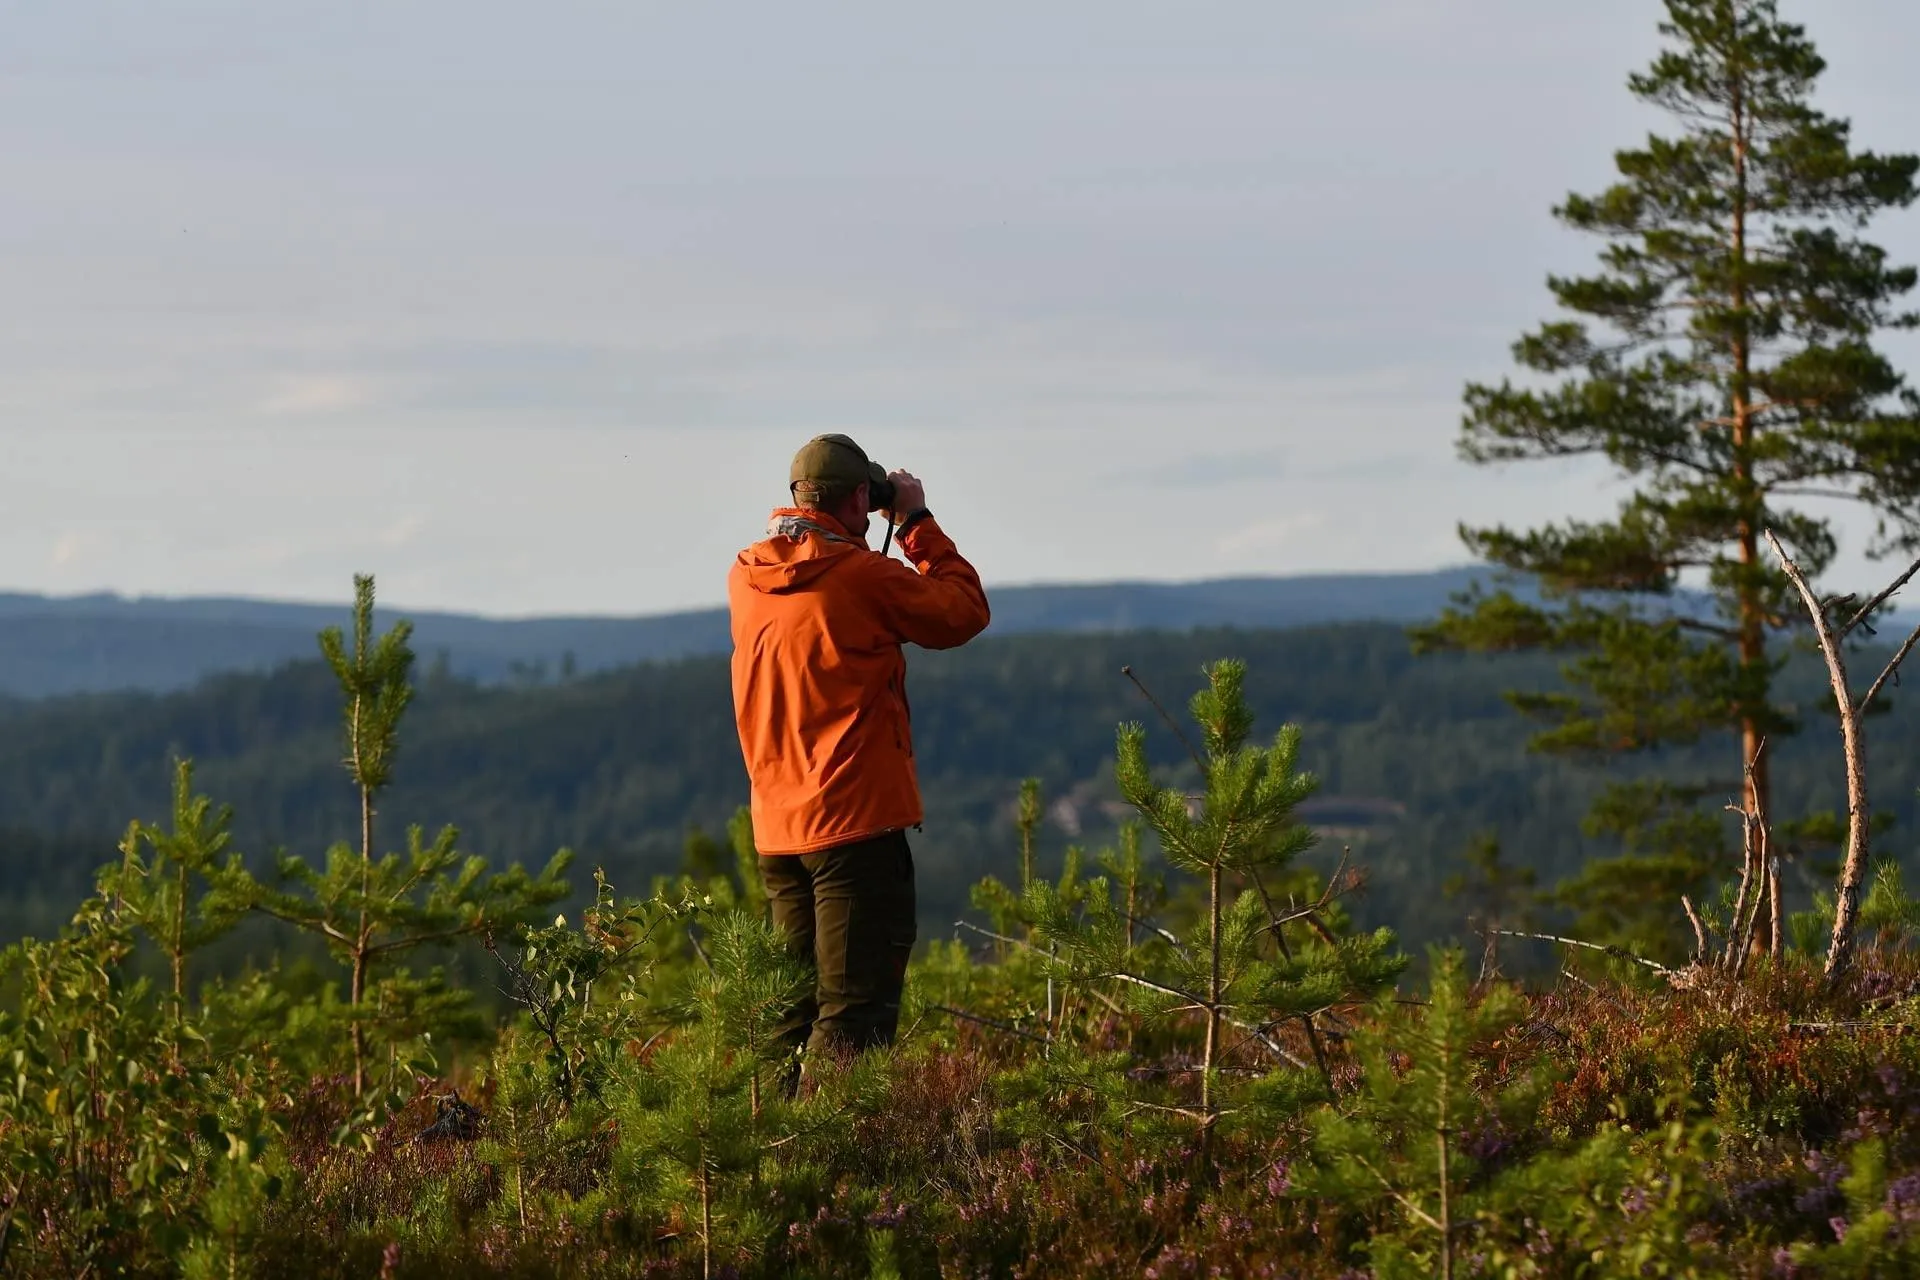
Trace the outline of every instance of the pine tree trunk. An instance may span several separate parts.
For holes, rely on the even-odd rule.
[[[177,870],[176,897],[170,953],[173,997],[176,1027],[183,1021],[185,957],[184,935],[188,886],[187,871],[183,864]]]
[[[356,1099],[363,1096],[365,1084],[365,1045],[364,1026],[358,1015],[364,995],[368,964],[370,935],[367,917],[366,902],[370,887],[373,812],[372,795],[363,783],[361,787],[362,867],[361,901],[351,977],[350,1008],[355,1018],[350,1029],[354,1064],[354,1090]],[[356,729],[355,766],[359,771],[358,724],[359,702],[356,698],[355,711]]]
[[[1439,1231],[1441,1236],[1441,1280],[1452,1280],[1453,1273],[1450,1169],[1451,1101],[1450,1088],[1455,1068],[1456,1046],[1453,1039],[1454,1024],[1444,1016],[1436,1019],[1441,1035],[1440,1043],[1435,1045],[1438,1073],[1436,1096],[1436,1127]],[[1436,1005],[1440,998],[1437,990],[1435,996]]]
[[[1732,465],[1736,500],[1743,507],[1738,522],[1738,555],[1743,572],[1738,591],[1738,652],[1743,672],[1761,670],[1767,658],[1764,605],[1753,579],[1760,563],[1758,518],[1764,503],[1753,472],[1754,410],[1752,399],[1752,349],[1745,311],[1749,302],[1746,277],[1748,264],[1747,223],[1749,209],[1748,158],[1751,128],[1744,93],[1746,69],[1734,64],[1728,67],[1734,183],[1729,250],[1732,260],[1730,279],[1732,309],[1736,315],[1731,354]],[[1765,733],[1751,704],[1741,716],[1742,762],[1746,765],[1744,805],[1749,821],[1759,823],[1770,813],[1770,767],[1762,752]],[[1755,945],[1771,948],[1771,939],[1781,932],[1779,893],[1771,881],[1765,852],[1769,840],[1752,841],[1747,874],[1756,894],[1763,894],[1773,918],[1765,940],[1755,930]]]
[[[703,1154],[700,1178],[700,1189],[702,1224],[702,1246],[703,1278],[712,1277],[712,1226],[710,1176]]]
[[[1217,860],[1211,867],[1209,880],[1211,932],[1209,937],[1210,955],[1209,1006],[1207,1012],[1207,1026],[1203,1061],[1202,1106],[1206,1127],[1205,1140],[1210,1140],[1214,1117],[1213,1104],[1213,1087],[1221,1019],[1222,975],[1222,947],[1221,942],[1222,912],[1222,870]]]

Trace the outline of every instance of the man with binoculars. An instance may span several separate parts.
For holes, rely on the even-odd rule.
[[[733,690],[737,727],[750,783],[752,827],[774,923],[816,967],[816,989],[782,1025],[784,1039],[807,1054],[841,1056],[893,1041],[907,960],[916,935],[914,875],[906,832],[923,818],[911,739],[903,644],[939,650],[964,644],[988,626],[990,609],[978,576],[926,509],[922,482],[905,471],[886,472],[844,434],[818,436],[797,452],[790,470],[791,505],[773,511],[766,538],[740,552],[729,574]],[[867,536],[874,512],[884,515],[888,531],[882,551],[871,550]],[[886,547],[896,540],[912,568],[888,557]]]

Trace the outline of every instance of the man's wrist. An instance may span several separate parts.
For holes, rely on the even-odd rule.
[[[908,513],[895,528],[895,538],[904,537],[911,528],[923,521],[931,518],[931,513],[929,509],[923,506]]]

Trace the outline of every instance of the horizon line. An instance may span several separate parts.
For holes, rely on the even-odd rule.
[[[986,583],[987,591],[1088,590],[1119,588],[1191,588],[1249,583],[1288,582],[1304,583],[1339,580],[1437,577],[1477,570],[1499,573],[1501,567],[1486,563],[1462,562],[1424,569],[1391,569],[1259,574],[1238,574],[1193,578],[1118,578],[1050,579]],[[332,600],[243,594],[141,592],[107,586],[60,593],[0,586],[0,600],[33,600],[53,604],[110,601],[123,604],[239,604],[318,609],[351,604],[350,592]],[[640,613],[563,612],[526,614],[495,613],[455,607],[413,608],[381,601],[375,605],[379,612],[466,618],[505,622],[606,620],[627,621],[726,611],[725,601]]]

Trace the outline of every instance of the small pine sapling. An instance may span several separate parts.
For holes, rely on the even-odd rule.
[[[790,1102],[774,1083],[789,1049],[776,1035],[782,1019],[805,991],[812,976],[769,923],[746,911],[725,911],[711,918],[702,950],[705,959],[690,988],[691,1018],[684,1030],[652,1054],[643,1067],[623,1074],[624,1089],[614,1107],[620,1124],[615,1173],[634,1194],[671,1215],[691,1220],[704,1275],[711,1275],[724,1239],[751,1253],[773,1238],[776,1225],[740,1187],[757,1185],[768,1154],[796,1136],[795,1120],[810,1104]]]
[[[1034,859],[1036,834],[1042,817],[1040,781],[1035,777],[1023,780],[1020,788],[1016,818],[1020,839],[1020,864],[1021,872],[1020,889],[1023,894],[1033,881],[1035,866]]]
[[[245,896],[253,908],[322,938],[349,973],[348,1008],[354,1097],[364,1098],[368,1084],[370,1026],[377,1027],[393,1050],[408,1031],[428,1031],[439,1017],[465,1004],[464,994],[447,990],[437,976],[421,981],[401,972],[378,972],[411,951],[503,929],[565,896],[570,852],[561,850],[537,876],[517,864],[490,876],[484,859],[460,854],[456,829],[446,826],[429,845],[418,827],[409,828],[406,856],[375,854],[376,799],[392,780],[401,718],[412,697],[410,624],[402,621],[384,635],[374,636],[374,579],[357,575],[350,645],[336,627],[322,633],[319,644],[343,692],[344,761],[359,800],[359,847],[341,843],[330,849],[323,869],[292,855],[279,859],[280,888],[253,882],[237,869],[228,879],[230,892]]]
[[[228,1116],[206,1111],[198,1119],[195,1130],[211,1155],[208,1186],[198,1210],[199,1225],[179,1259],[182,1280],[228,1280],[259,1271],[258,1249],[268,1206],[280,1197],[286,1182],[284,1149],[279,1142],[282,1136],[264,1097],[246,1096],[230,1105]]]
[[[189,956],[230,931],[246,915],[246,902],[222,891],[221,885],[238,872],[240,855],[229,851],[230,807],[214,808],[209,798],[193,793],[191,761],[182,761],[176,766],[170,829],[134,822],[120,845],[122,861],[102,874],[98,892],[115,902],[122,917],[144,933],[167,962],[174,1026],[185,1027]],[[143,858],[141,845],[151,852]]]
[[[1372,996],[1404,968],[1387,930],[1360,937],[1328,936],[1309,948],[1287,946],[1283,928],[1312,912],[1282,913],[1265,889],[1261,874],[1284,875],[1316,840],[1312,831],[1295,820],[1294,810],[1317,786],[1314,777],[1297,769],[1299,731],[1286,725],[1269,748],[1249,745],[1253,721],[1243,693],[1244,665],[1224,660],[1207,668],[1208,685],[1193,698],[1190,710],[1203,732],[1202,794],[1196,797],[1156,782],[1148,763],[1143,726],[1126,724],[1119,732],[1116,774],[1122,796],[1158,839],[1169,866],[1196,878],[1201,884],[1201,921],[1185,941],[1160,928],[1145,938],[1136,913],[1139,879],[1116,900],[1113,880],[1101,876],[1071,901],[1044,881],[1032,885],[1021,905],[1041,940],[1058,950],[1057,968],[1068,981],[1098,989],[1150,1015],[1198,1012],[1203,1020],[1198,1105],[1173,1108],[1200,1124],[1205,1142],[1224,1113],[1220,1070],[1243,1046],[1262,1045],[1271,1059],[1298,1062],[1273,1038],[1276,1024]]]
[[[1510,988],[1496,984],[1475,1004],[1457,951],[1431,951],[1431,1001],[1403,1023],[1391,1001],[1382,1001],[1374,1023],[1357,1031],[1354,1046],[1364,1084],[1348,1109],[1329,1104],[1313,1116],[1315,1162],[1296,1177],[1296,1192],[1360,1210],[1369,1220],[1368,1261],[1379,1277],[1453,1277],[1458,1237],[1473,1213],[1461,1190],[1474,1172],[1460,1142],[1463,1132],[1502,1112],[1515,1124],[1537,1108],[1542,1081],[1530,1077],[1494,1095],[1492,1109],[1479,1089],[1474,1057],[1522,1017],[1523,1003]]]

